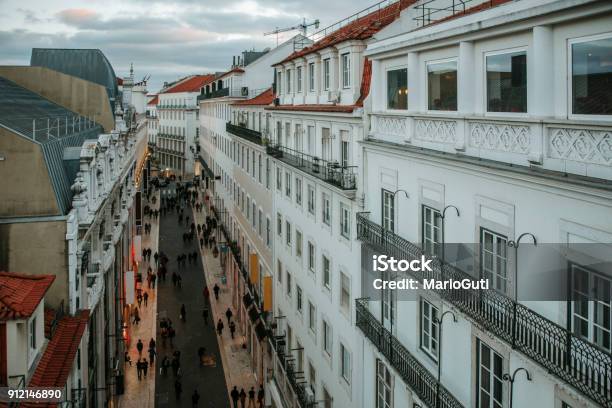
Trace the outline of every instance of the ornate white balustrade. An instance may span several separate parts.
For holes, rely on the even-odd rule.
[[[534,166],[569,173],[612,180],[612,122],[585,122],[492,117],[464,117],[456,115],[388,114],[371,114],[371,125],[370,138],[398,144],[407,144],[424,148],[492,160],[524,166]]]

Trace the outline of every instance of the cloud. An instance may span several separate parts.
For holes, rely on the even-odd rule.
[[[56,14],[60,21],[66,24],[79,28],[88,28],[91,24],[95,24],[99,20],[100,16],[98,13],[93,10],[89,9],[81,8],[64,9]]]

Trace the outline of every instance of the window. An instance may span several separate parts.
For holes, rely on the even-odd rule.
[[[300,66],[298,66],[296,71],[297,81],[297,91],[298,93],[302,92],[302,67]]]
[[[256,219],[257,211],[255,202],[253,202],[252,205],[252,212],[251,210],[252,216],[252,225],[253,229],[255,229],[257,224],[256,223]]]
[[[457,61],[448,61],[444,62],[432,63],[427,65],[428,81],[428,109],[432,110],[453,111],[457,110]]]
[[[571,277],[572,309],[572,330],[579,336],[595,344],[608,351],[611,351],[611,332],[612,310],[612,281],[608,278],[575,264],[570,264]]]
[[[387,71],[387,108],[390,109],[403,110],[407,109],[408,100],[407,99],[408,92],[407,83],[407,69],[399,69]]]
[[[316,372],[312,362],[309,362],[309,379],[311,391],[312,391],[314,395],[315,392],[316,384]]]
[[[292,184],[291,175],[289,172],[285,172],[285,193],[287,197],[291,198],[292,196],[291,188]]]
[[[350,53],[346,53],[342,55],[342,80],[343,88],[348,88],[350,85]]]
[[[310,92],[314,92],[315,86],[315,63],[309,63],[309,73],[308,71],[309,77],[309,90]]]
[[[271,221],[269,217],[267,217],[266,220],[266,243],[267,247],[270,247],[271,245]]]
[[[289,221],[286,221],[286,244],[287,246],[291,246],[292,234],[291,225]]]
[[[270,187],[270,161],[267,157],[266,159],[266,188],[269,189]]]
[[[341,203],[340,207],[341,217],[340,223],[341,235],[346,238],[350,238],[350,211],[348,207],[344,204]]]
[[[602,115],[612,115],[612,37],[602,39],[578,42],[571,44],[571,58],[572,82],[571,86],[572,98],[572,114]]]
[[[394,231],[395,221],[395,207],[394,194],[390,191],[382,189],[382,224],[383,228],[387,230]]]
[[[296,229],[296,257],[301,258],[302,256],[302,254],[303,240],[301,231],[300,231]]]
[[[309,301],[309,314],[308,318],[309,324],[309,329],[314,333],[316,333],[316,311],[315,307],[312,302]]]
[[[349,167],[349,144],[348,140],[345,139],[349,137],[345,134],[349,133],[346,131],[340,131],[342,137],[341,146],[341,165],[344,169]]]
[[[315,147],[314,143],[315,139],[315,127],[313,126],[308,126],[307,129],[307,152],[312,155],[314,155],[315,151]]]
[[[258,213],[258,234],[260,237],[260,239],[263,235],[263,213],[261,209],[260,209]]]
[[[329,90],[330,86],[330,59],[326,59],[323,61],[324,65],[324,90]]]
[[[329,195],[322,193],[322,222],[329,226],[331,222],[331,215],[330,202]]]
[[[283,276],[282,267],[282,263],[279,258],[278,260],[277,258],[277,279],[279,283],[282,283],[282,274]]]
[[[276,170],[276,178],[277,190],[282,192],[282,172],[280,167],[277,167]]]
[[[477,408],[503,408],[503,390],[504,386],[503,379],[503,357],[492,349],[482,341],[478,340],[477,363]]]
[[[350,310],[350,280],[348,276],[341,272],[340,276],[341,274],[340,303],[341,309],[348,313]]]
[[[300,178],[296,177],[295,179],[295,183],[296,191],[295,196],[296,204],[300,205],[301,207],[302,203],[302,181]]]
[[[422,206],[422,229],[423,227],[422,236],[423,248],[426,253],[432,256],[439,256],[441,252],[442,232],[442,220],[440,212],[428,206]]]
[[[421,349],[425,351],[432,358],[437,361],[438,360],[439,328],[437,321],[438,317],[438,309],[430,303],[424,299],[421,299]]]
[[[309,185],[308,186],[307,188],[308,192],[308,204],[307,202],[309,214],[310,213],[314,215],[315,213],[315,191],[313,186]]]
[[[351,357],[350,353],[342,343],[340,343],[340,372],[343,379],[349,384],[351,380]]]
[[[322,257],[323,285],[328,289],[331,289],[331,266],[329,258],[324,255]]]
[[[277,213],[277,233],[279,237],[282,237],[282,217],[280,213]]]
[[[507,287],[507,238],[486,229],[481,229],[481,241],[480,245],[481,251],[481,273],[482,277],[489,280],[490,287],[502,293],[506,293]]]
[[[289,70],[286,70],[286,80],[287,92],[288,94],[291,93],[291,70],[287,69]]]
[[[310,241],[308,243],[308,267],[311,272],[315,272],[315,248],[314,244]]]
[[[303,295],[302,290],[300,286],[296,284],[296,307],[298,312],[301,313],[302,313],[303,309]]]
[[[526,61],[527,57],[525,51],[516,52],[486,56],[487,82],[487,112],[503,112],[522,113],[527,112],[527,66]]]
[[[393,408],[393,394],[392,377],[390,372],[386,365],[382,361],[377,359],[377,371],[376,394],[376,408]]]
[[[35,316],[30,322],[29,329],[29,339],[30,347],[31,349],[35,349],[37,348],[36,323],[37,320]]]
[[[251,218],[251,208],[250,197],[247,196],[247,205],[246,203],[247,209],[246,207],[247,213],[247,220],[250,220]]]
[[[327,355],[331,356],[332,350],[332,337],[331,328],[327,322],[326,320],[322,319],[322,340],[323,349],[327,354]]]
[[[291,297],[292,285],[291,274],[288,269],[286,272],[286,293],[288,297]]]

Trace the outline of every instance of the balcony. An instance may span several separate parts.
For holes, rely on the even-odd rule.
[[[222,89],[202,94],[200,94],[197,98],[198,103],[202,100],[210,99],[214,98],[230,96],[230,89],[228,88],[222,88]]]
[[[459,290],[436,290],[439,296],[453,305],[479,326],[487,330],[506,342],[514,348],[541,365],[548,372],[554,374],[602,406],[612,407],[612,355],[592,344],[576,336],[572,332],[549,320],[521,304],[493,290],[484,291],[465,289]],[[369,220],[366,213],[358,213],[357,218],[357,229],[358,239],[374,248],[399,259],[419,259],[422,253],[419,247],[396,234]],[[453,266],[436,259],[432,263],[432,271],[415,273],[412,277],[418,279],[433,279],[440,280],[453,279],[458,281],[465,279],[474,280],[472,276]]]
[[[383,326],[368,309],[368,299],[356,299],[356,325],[387,359],[392,366],[398,371],[402,378],[427,406],[434,407],[437,399],[438,383],[436,378],[402,345],[400,341]],[[439,397],[440,401],[439,408],[463,408],[462,404],[445,388],[440,383],[439,390]]]
[[[267,154],[306,173],[316,177],[334,186],[343,190],[356,190],[356,176],[354,172],[355,166],[342,166],[337,162],[329,162],[283,146],[277,145],[267,145],[266,150]]]
[[[256,144],[261,145],[263,144],[261,133],[257,131],[249,129],[245,126],[231,124],[231,122],[226,122],[226,131],[234,135]]]

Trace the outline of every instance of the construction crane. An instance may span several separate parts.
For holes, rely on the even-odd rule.
[[[264,33],[264,36],[276,35],[276,44],[278,47],[278,34],[284,32],[296,30],[300,30],[303,36],[306,37],[308,27],[313,26],[317,30],[319,26],[319,20],[317,19],[311,22],[307,23],[304,17],[302,23],[292,27],[282,28],[276,27],[276,29],[270,32]]]

